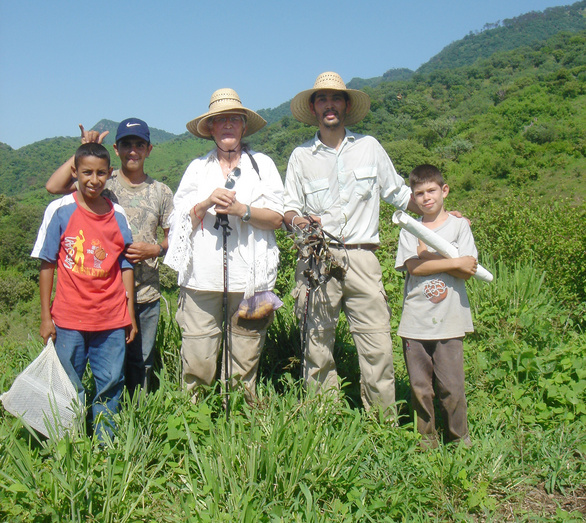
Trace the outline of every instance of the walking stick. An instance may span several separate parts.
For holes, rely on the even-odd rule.
[[[224,361],[225,382],[226,394],[226,421],[229,422],[230,412],[230,377],[229,366],[230,360],[228,352],[229,325],[228,312],[228,267],[227,244],[227,238],[230,234],[229,230],[231,230],[227,216],[223,214],[217,214],[214,227],[216,230],[222,227],[223,244],[223,317],[222,340],[222,346]]]
[[[311,292],[311,286],[308,280],[306,291],[302,329],[301,334],[301,358],[300,362],[301,368],[301,377],[304,378],[305,376],[304,370],[305,358],[307,339],[308,327],[307,323],[309,303]],[[309,260],[309,270],[312,271],[313,259],[313,255]]]

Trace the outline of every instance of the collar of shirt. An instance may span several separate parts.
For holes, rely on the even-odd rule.
[[[212,150],[206,155],[205,160],[206,165],[215,161],[219,161],[218,158],[217,153],[217,149],[215,148]]]
[[[206,166],[213,162],[219,162],[216,147],[205,156],[205,162]],[[237,166],[243,169],[243,159],[246,166],[252,168],[252,164],[249,158],[247,153],[243,150],[241,150],[240,160]],[[249,149],[249,153],[252,154],[250,151]]]
[[[319,135],[319,131],[317,131],[314,137],[314,142],[312,146],[312,153],[316,153],[320,148],[332,149],[326,145],[320,140]],[[347,129],[345,129],[345,137],[339,150],[340,152],[344,147],[347,142],[354,142],[356,138],[356,135]]]

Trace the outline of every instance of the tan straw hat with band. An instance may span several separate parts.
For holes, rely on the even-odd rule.
[[[348,89],[338,74],[333,72],[326,72],[319,75],[316,80],[313,88],[301,92],[294,97],[290,105],[292,114],[297,121],[311,125],[318,125],[318,121],[310,109],[310,100],[312,95],[316,92],[322,90],[333,90],[346,92],[349,97],[351,106],[346,115],[344,125],[349,126],[359,122],[366,116],[370,109],[370,97],[365,93],[361,91],[353,89]]]
[[[245,132],[242,136],[248,136],[253,134],[265,126],[267,122],[259,115],[255,112],[243,106],[237,93],[233,89],[227,88],[223,88],[215,91],[211,97],[208,112],[192,120],[186,124],[188,131],[198,137],[206,139],[212,139],[208,125],[208,120],[217,115],[224,113],[241,114],[245,116],[247,120]]]

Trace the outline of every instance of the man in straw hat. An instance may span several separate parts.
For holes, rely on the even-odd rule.
[[[306,382],[322,390],[339,388],[333,352],[336,327],[341,307],[345,312],[358,353],[361,372],[361,394],[365,408],[380,407],[388,417],[394,414],[395,388],[389,310],[383,285],[381,267],[374,253],[379,243],[379,215],[380,197],[400,209],[412,208],[410,191],[396,171],[386,152],[375,138],[349,132],[345,126],[360,122],[370,110],[370,98],[365,92],[347,88],[338,73],[327,72],[318,76],[313,88],[299,93],[291,102],[292,115],[300,122],[317,126],[319,130],[313,138],[294,150],[289,161],[285,184],[285,224],[291,229],[307,227],[312,219],[322,225],[323,230],[338,239],[340,243],[330,242],[330,249],[335,259],[348,270],[342,282],[332,278],[310,293],[306,293],[307,279],[303,273],[307,266],[306,260],[299,260],[296,275],[297,285],[292,294],[296,297],[296,315],[305,318],[307,333],[303,373]],[[308,313],[304,314],[305,296],[309,296]]]
[[[238,316],[237,311],[242,300],[273,289],[277,276],[278,253],[274,231],[281,226],[283,214],[283,185],[275,164],[268,156],[247,149],[241,140],[259,130],[267,123],[259,114],[244,107],[235,91],[225,88],[212,93],[208,111],[187,124],[187,129],[195,136],[215,142],[216,147],[206,155],[193,161],[187,168],[174,198],[174,211],[172,215],[169,245],[165,263],[178,271],[178,282],[181,288],[177,317],[182,333],[183,384],[197,398],[198,386],[211,384],[215,377],[217,360],[222,338],[224,283],[227,278],[229,331],[229,369],[224,369],[224,376],[240,376],[248,399],[253,398],[259,360],[267,329],[274,316],[272,312],[260,319],[245,319]],[[227,276],[225,271],[222,228],[217,225],[218,216],[227,217]]]

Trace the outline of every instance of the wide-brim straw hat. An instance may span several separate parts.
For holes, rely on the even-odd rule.
[[[317,117],[310,111],[310,100],[312,95],[316,92],[322,90],[333,90],[346,92],[350,101],[350,108],[346,115],[344,125],[350,126],[361,121],[370,110],[370,97],[365,93],[361,91],[353,89],[348,89],[342,79],[337,73],[331,72],[324,72],[318,76],[312,89],[302,91],[293,98],[290,105],[292,114],[295,119],[303,123],[311,125],[318,125]]]
[[[215,91],[211,97],[208,112],[192,120],[186,124],[188,131],[198,137],[206,139],[212,139],[208,124],[208,120],[219,114],[225,113],[240,114],[245,115],[247,120],[245,132],[242,136],[248,136],[253,134],[265,126],[267,122],[257,113],[243,106],[239,97],[235,90],[228,88],[223,88]]]

